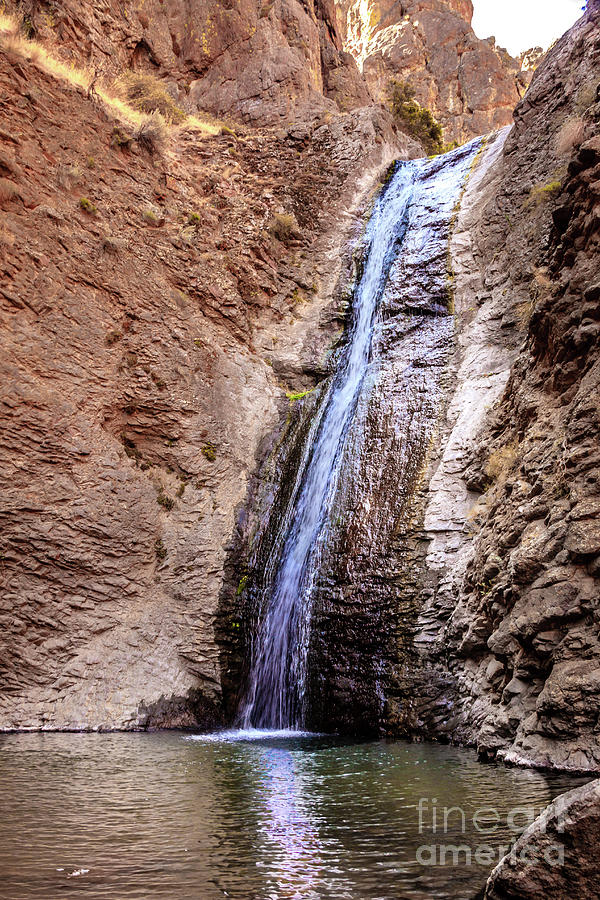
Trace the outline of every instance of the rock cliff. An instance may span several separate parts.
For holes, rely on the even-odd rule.
[[[419,728],[435,733],[446,728],[455,739],[474,741],[483,755],[523,764],[597,770],[600,766],[597,736],[599,555],[597,494],[598,472],[599,309],[598,194],[599,154],[597,84],[600,79],[600,8],[594,3],[580,22],[549,53],[515,112],[515,124],[502,154],[459,217],[452,254],[458,266],[456,292],[464,326],[463,367],[486,363],[479,375],[479,397],[457,391],[447,416],[450,435],[432,480],[425,524],[430,543],[417,643],[421,659],[428,659]],[[499,395],[482,431],[474,430],[486,381],[489,405]]]
[[[446,141],[463,141],[511,123],[514,108],[532,77],[521,60],[514,59],[504,50],[496,46],[494,39],[479,40],[471,27],[473,8],[471,0],[405,0],[398,2],[371,0],[339,0],[341,28],[345,48],[354,56],[375,98],[384,102],[391,78],[407,81],[415,88],[417,101],[432,110],[443,126]]]
[[[209,725],[220,719],[221,672],[215,630],[227,551],[263,439],[286,413],[285,391],[311,386],[320,375],[328,346],[342,327],[327,311],[339,267],[339,250],[353,227],[353,216],[391,160],[419,149],[392,130],[387,114],[371,106],[343,114],[320,94],[308,121],[269,129],[170,129],[168,146],[160,153],[119,120],[98,94],[75,81],[76,70],[58,66],[37,46],[30,50],[5,33],[0,51],[1,113],[0,146],[0,245],[2,328],[2,440],[0,728],[132,728],[156,725]],[[107,5],[64,5],[55,17],[34,3],[31,28],[57,30],[60,48],[114,65],[128,61],[153,21]],[[176,41],[154,37],[146,44],[171,61]]]
[[[58,4],[39,0],[17,5],[25,14],[30,33],[59,47],[64,59],[91,66],[103,77],[113,76],[128,68],[153,72],[168,83],[177,101],[191,111],[199,109],[218,115],[260,124],[287,123],[304,116],[338,109],[348,110],[370,103],[370,95],[351,55],[343,51],[332,0],[303,3],[298,0],[240,0],[216,3],[211,0],[187,0],[183,3],[159,0],[119,3],[114,0],[94,4],[73,0]]]

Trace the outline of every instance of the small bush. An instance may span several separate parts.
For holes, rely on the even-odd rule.
[[[122,240],[111,235],[105,235],[102,240],[102,250],[107,253],[118,254],[125,246],[125,242]]]
[[[134,136],[119,126],[114,126],[112,133],[111,144],[114,147],[118,147],[129,148],[134,140]]]
[[[163,489],[160,490],[157,496],[157,503],[165,509],[169,511],[174,507],[175,501],[170,497],[164,493]]]
[[[161,153],[166,149],[169,139],[169,132],[167,123],[160,112],[154,112],[144,118],[134,133],[133,138],[152,155],[156,153]]]
[[[161,563],[165,559],[167,555],[167,551],[161,538],[157,538],[155,542],[155,551],[156,557]]]
[[[557,136],[555,144],[557,153],[561,156],[571,155],[575,149],[579,147],[584,140],[585,134],[585,123],[580,117],[575,117],[568,120],[564,123]]]
[[[111,346],[118,342],[122,337],[122,332],[117,330],[113,330],[108,332],[105,339],[106,346]]]
[[[157,216],[153,210],[149,208],[142,211],[142,216],[144,220],[147,224],[155,226],[158,224],[159,220]]]
[[[589,81],[581,86],[578,91],[575,107],[578,114],[583,114],[591,106],[596,102],[596,81]]]
[[[389,82],[388,97],[390,108],[393,116],[397,123],[402,129],[422,143],[428,154],[435,155],[442,152],[444,148],[442,126],[434,117],[430,110],[420,105],[414,98],[416,92],[408,82],[393,80]]]
[[[156,112],[160,114],[166,122],[173,124],[181,124],[186,118],[186,114],[175,102],[161,81],[151,74],[130,71],[123,74],[115,83],[113,87],[123,99],[140,112],[152,114]]]
[[[196,212],[191,212],[188,217],[188,224],[195,226],[200,224],[201,220],[200,214]]]
[[[202,447],[201,451],[205,458],[210,461],[216,461],[216,449],[213,444],[208,443]]]
[[[296,401],[302,399],[313,392],[315,388],[308,390],[300,392],[286,392],[286,397],[291,403]]]
[[[293,240],[302,237],[298,223],[294,214],[290,214],[276,213],[273,217],[269,226],[269,232],[281,242],[287,244]]]
[[[82,197],[79,201],[79,206],[82,210],[91,215],[95,215],[97,212],[97,208],[87,197]]]
[[[553,198],[560,192],[561,186],[561,181],[555,180],[545,185],[540,185],[532,187],[530,193],[530,198],[537,206],[549,199]]]
[[[505,483],[509,471],[512,467],[517,457],[517,452],[518,446],[516,440],[492,452],[489,456],[485,471],[486,477],[490,483],[498,482]]]

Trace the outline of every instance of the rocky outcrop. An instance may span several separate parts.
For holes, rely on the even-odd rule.
[[[598,457],[599,325],[597,184],[600,160],[596,83],[600,80],[599,5],[591,3],[586,17],[548,54],[515,114],[515,124],[492,176],[497,180],[493,195],[482,193],[478,224],[466,222],[475,271],[465,280],[457,279],[457,301],[480,315],[487,310],[498,337],[480,360],[489,359],[489,372],[480,374],[502,391],[507,363],[518,353],[505,388],[479,437],[471,434],[471,449],[457,455],[452,432],[441,464],[430,486],[431,495],[425,522],[430,532],[430,571],[435,583],[423,593],[421,654],[439,674],[438,688],[431,672],[419,728],[477,744],[481,755],[529,765],[589,770],[600,768],[597,734],[599,651],[597,638],[600,592],[598,562]],[[454,503],[450,467],[458,474],[466,510]],[[450,497],[453,515],[443,524]],[[455,240],[462,240],[460,218]],[[465,357],[478,346],[468,344]],[[450,408],[462,397],[460,388]]]
[[[567,900],[576,896],[580,900],[595,900],[600,894],[600,863],[597,850],[600,839],[600,781],[595,781],[559,796],[524,833],[513,847],[511,853],[503,859],[490,876],[485,890],[485,900],[535,900],[545,897]]]
[[[395,137],[384,112],[367,108],[281,129],[210,135],[174,130],[166,153],[151,153],[122,128],[99,98],[57,75],[39,58],[27,59],[9,41],[0,52],[2,127],[0,131],[0,248],[2,329],[2,487],[0,555],[0,728],[131,728],[213,724],[220,719],[221,671],[216,629],[231,631],[230,624],[217,619],[226,576],[235,590],[241,574],[234,568],[223,574],[237,513],[244,501],[263,438],[287,411],[285,391],[312,386],[320,375],[323,355],[342,326],[325,313],[339,269],[339,250],[353,224],[352,214],[391,159],[410,150]],[[75,15],[65,33],[79,26]]]
[[[217,3],[212,0],[189,0],[183,3],[170,0],[146,0],[139,4],[109,1],[98,5],[75,0],[58,4],[37,0],[17,4],[31,33],[60,47],[64,59],[93,67],[107,82],[127,68],[152,72],[166,81],[178,102],[190,112],[199,110],[252,123],[273,124],[362,106],[372,101],[351,55],[343,51],[332,0],[303,3],[298,0],[246,0]]]
[[[471,27],[473,8],[471,0],[404,0],[400,3],[376,0],[339,0],[340,19],[345,48],[354,56],[375,98],[383,102],[387,97],[390,79],[409,81],[415,90],[417,100],[432,111],[443,125],[446,141],[463,141],[512,123],[512,111],[531,80],[531,73],[521,65],[523,61],[511,58],[505,50],[496,46],[494,39],[479,40]]]

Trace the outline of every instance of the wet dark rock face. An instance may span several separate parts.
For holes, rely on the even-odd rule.
[[[406,672],[412,657],[412,634],[416,618],[415,595],[420,575],[422,500],[420,492],[429,449],[443,405],[454,326],[448,307],[451,301],[447,265],[447,247],[454,203],[427,204],[427,183],[422,196],[413,201],[409,231],[391,272],[373,335],[372,356],[345,451],[341,477],[331,519],[332,532],[320,568],[314,599],[311,678],[311,727],[370,732],[389,731],[404,733],[412,728],[413,712]]]
[[[412,687],[405,675],[412,652],[412,630],[416,622],[415,596],[420,577],[422,550],[423,487],[429,451],[448,389],[448,364],[454,348],[451,285],[448,268],[448,243],[457,201],[477,147],[457,151],[452,158],[420,165],[399,252],[392,266],[374,326],[370,360],[344,447],[341,470],[313,588],[308,695],[307,727],[326,730],[409,733],[413,727]],[[286,434],[267,461],[252,516],[258,524],[250,535],[249,575],[240,601],[241,635],[248,656],[278,559],[280,536],[278,532],[310,418],[325,392],[321,389],[299,402],[289,417]],[[354,255],[355,281],[360,278],[362,267],[360,245]]]

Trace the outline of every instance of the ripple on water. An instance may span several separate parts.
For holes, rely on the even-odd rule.
[[[431,844],[432,805],[464,808],[468,825],[462,834],[454,814],[445,841],[474,847],[482,842],[472,825],[473,813],[484,806],[497,808],[504,821],[493,843],[510,841],[505,814],[515,806],[531,806],[538,812],[552,797],[582,780],[478,763],[474,753],[449,747],[388,742],[354,742],[329,736],[283,732],[221,732],[213,735],[157,734],[34,734],[0,736],[0,873],[0,900],[47,900],[57,898],[206,900],[227,897],[243,900],[403,900],[468,900],[480,889],[491,866],[424,866],[415,858],[420,845]],[[419,834],[418,799],[428,798],[423,832]]]

